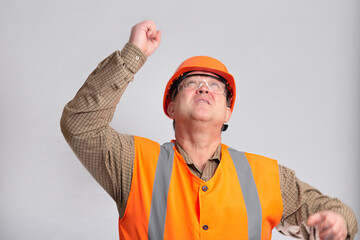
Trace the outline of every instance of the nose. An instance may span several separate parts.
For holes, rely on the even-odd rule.
[[[202,82],[199,86],[197,90],[196,91],[197,94],[203,94],[201,93],[209,94],[209,89],[206,83],[204,82]]]

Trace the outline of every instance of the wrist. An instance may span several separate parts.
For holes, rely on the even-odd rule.
[[[147,60],[147,56],[142,52],[140,48],[133,43],[129,42],[128,42],[121,51],[120,53],[125,63],[127,68],[134,74],[141,68],[146,61]]]

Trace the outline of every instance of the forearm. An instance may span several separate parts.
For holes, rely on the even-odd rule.
[[[101,62],[95,70],[91,73],[86,81],[74,98],[65,106],[61,120],[61,129],[65,138],[79,159],[92,175],[117,202],[121,201],[121,186],[116,185],[121,182],[122,176],[122,162],[127,160],[132,157],[130,153],[133,146],[133,141],[132,137],[118,133],[109,126],[113,116],[116,106],[119,101],[129,82],[133,80],[135,74],[145,62],[146,58],[137,47],[131,44],[127,44],[121,52],[117,51]]]
[[[119,101],[129,82],[133,80],[135,74],[145,62],[146,58],[135,46],[128,43],[124,48],[122,52],[117,51],[112,54],[101,62],[93,72],[89,76],[74,98],[65,107],[61,121],[61,125],[64,136],[68,141],[73,136],[96,133],[108,127],[112,119],[116,106]],[[78,122],[82,122],[80,127]]]
[[[280,166],[280,180],[284,209],[282,221],[277,227],[278,230],[286,235],[291,235],[308,239],[315,239],[316,233],[315,229],[307,226],[306,223],[309,216],[317,212],[324,211],[331,211],[340,214],[344,219],[347,225],[348,235],[348,239],[353,239],[357,231],[357,224],[355,215],[349,207],[338,199],[333,198],[323,195],[315,188],[297,179],[293,171],[282,166]]]

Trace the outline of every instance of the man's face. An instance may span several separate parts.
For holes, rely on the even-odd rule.
[[[220,80],[215,79],[216,75],[209,72],[199,71],[195,71],[188,74],[189,76],[180,83],[178,88],[179,92],[176,96],[174,101],[169,104],[168,111],[169,116],[177,122],[182,121],[189,121],[193,120],[197,121],[212,122],[215,127],[218,123],[221,127],[223,123],[228,121],[231,115],[231,109],[226,105],[225,86]],[[209,75],[210,76],[197,75],[199,74]]]

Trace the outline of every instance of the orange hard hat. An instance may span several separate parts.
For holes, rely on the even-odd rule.
[[[213,73],[218,75],[225,79],[227,83],[227,89],[230,93],[231,105],[230,107],[232,112],[234,106],[236,95],[236,88],[235,81],[232,75],[228,71],[224,64],[218,60],[214,58],[206,56],[197,56],[186,59],[183,63],[182,62],[175,72],[168,82],[165,89],[163,101],[163,109],[166,115],[170,117],[167,112],[168,105],[171,101],[171,91],[174,81],[181,77],[184,73],[194,71],[204,71]]]

